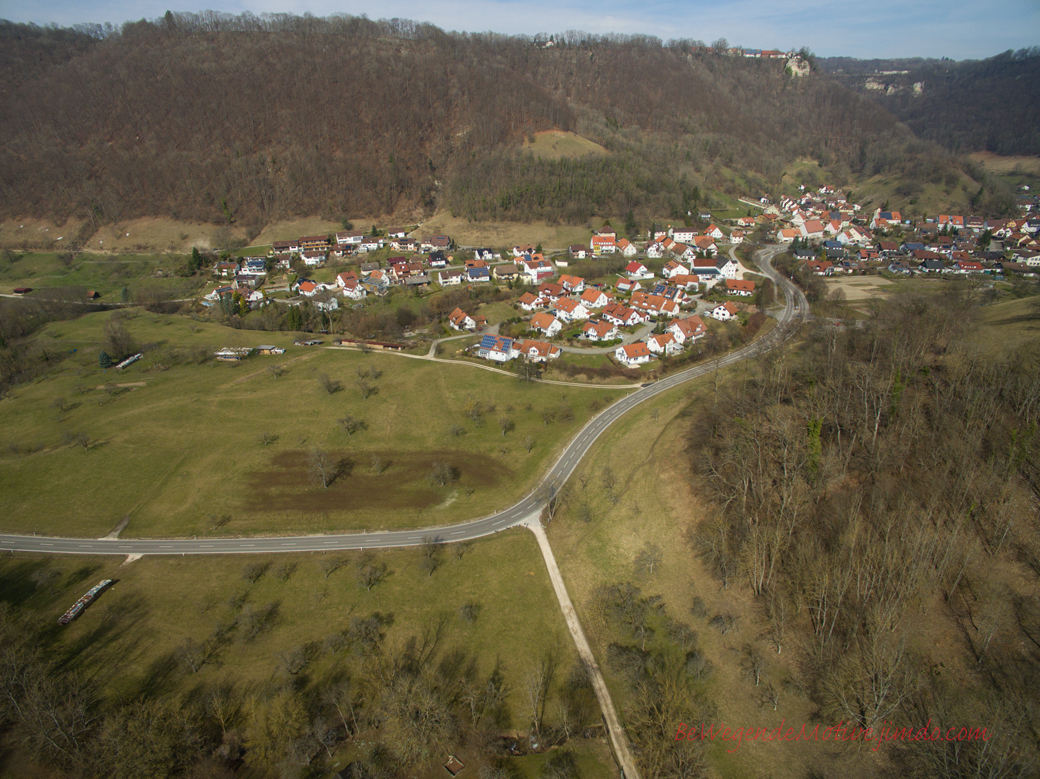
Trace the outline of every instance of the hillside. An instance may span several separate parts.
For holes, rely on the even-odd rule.
[[[903,121],[920,138],[934,141],[956,153],[988,151],[1002,155],[1040,156],[1040,49],[1009,51],[986,60],[957,62],[949,60],[856,60],[848,58],[819,59],[819,65],[840,83],[869,97]]]
[[[0,153],[0,217],[47,217],[60,226],[68,218],[83,219],[82,236],[102,225],[146,216],[231,225],[251,238],[272,221],[298,216],[417,219],[441,209],[464,219],[583,222],[595,214],[634,214],[641,219],[682,217],[716,193],[780,192],[784,167],[798,158],[816,159],[838,187],[880,174],[941,180],[959,176],[954,159],[936,146],[920,142],[889,113],[818,70],[798,79],[785,73],[784,62],[724,58],[690,44],[637,37],[572,37],[553,49],[541,49],[524,38],[446,33],[430,25],[351,18],[169,14],[160,20],[125,25],[118,31],[87,27],[63,30],[8,24],[0,27],[0,131],[6,141]],[[544,131],[572,132],[579,143],[556,155],[523,150]],[[581,147],[598,153],[573,155]]]

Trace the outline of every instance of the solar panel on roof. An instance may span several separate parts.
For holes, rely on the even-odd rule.
[[[496,348],[497,336],[488,334],[483,336],[480,344],[481,348]]]

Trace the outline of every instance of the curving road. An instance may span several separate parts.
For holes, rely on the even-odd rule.
[[[771,259],[783,247],[775,246],[760,251],[761,269],[784,291],[785,303],[776,328],[762,339],[710,362],[675,374],[640,389],[617,401],[594,418],[580,431],[549,470],[538,488],[513,506],[490,516],[456,525],[381,532],[312,536],[183,539],[85,539],[12,535],[0,535],[0,551],[97,555],[194,555],[302,552],[416,546],[431,538],[443,543],[475,539],[512,527],[526,524],[539,515],[545,503],[546,485],[563,485],[598,437],[616,420],[641,403],[686,382],[770,350],[790,337],[797,327],[797,319],[808,312],[808,304],[802,292],[772,268]]]

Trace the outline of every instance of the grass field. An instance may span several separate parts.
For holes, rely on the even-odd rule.
[[[606,155],[610,153],[599,144],[567,131],[552,130],[535,133],[533,141],[526,139],[522,146],[522,151],[529,152],[538,158],[545,159],[578,158],[589,154]]]
[[[0,455],[0,511],[6,531],[101,536],[129,516],[128,535],[185,535],[330,531],[444,524],[481,516],[505,507],[531,489],[556,452],[599,407],[620,396],[616,389],[571,389],[535,384],[466,366],[445,365],[397,356],[290,346],[285,356],[252,358],[241,363],[178,364],[178,350],[291,343],[294,334],[245,331],[174,317],[140,314],[126,325],[139,344],[152,344],[144,359],[118,374],[97,368],[97,351],[109,314],[93,314],[46,327],[39,341],[56,350],[78,349],[55,375],[18,389],[0,403],[0,437],[9,445]],[[308,463],[315,447],[327,452],[343,473],[326,489],[311,482]],[[426,478],[437,461],[456,469],[456,483],[433,487]],[[351,416],[366,426],[349,436],[337,421]],[[88,449],[66,442],[80,432],[90,437]],[[330,394],[322,385],[323,374],[340,387]],[[366,400],[360,382],[376,390]],[[543,413],[555,411],[555,422],[545,423]]]
[[[40,289],[63,287],[75,287],[99,292],[102,302],[121,302],[121,291],[126,287],[131,301],[139,294],[156,291],[177,297],[192,295],[205,283],[205,279],[179,277],[178,273],[183,268],[186,256],[149,254],[133,255],[115,255],[92,253],[79,253],[70,261],[64,261],[59,253],[28,253],[11,257],[0,257],[0,292],[9,294],[14,288],[24,286]]]
[[[90,676],[101,685],[109,699],[127,701],[143,694],[187,700],[230,680],[243,698],[282,687],[289,682],[280,657],[301,646],[312,660],[295,682],[305,690],[318,688],[335,673],[357,664],[347,649],[331,653],[323,643],[327,636],[346,630],[352,618],[381,614],[384,627],[383,655],[399,652],[411,637],[445,619],[438,657],[460,648],[475,661],[479,674],[485,677],[498,662],[505,676],[514,728],[526,729],[523,676],[551,646],[560,650],[561,681],[576,657],[534,538],[524,530],[511,530],[468,546],[459,559],[453,549],[443,549],[440,567],[429,577],[421,566],[421,550],[381,551],[373,562],[387,564],[388,576],[368,592],[357,583],[355,572],[360,553],[345,553],[334,558],[343,565],[327,577],[318,564],[331,558],[324,555],[193,557],[148,557],[123,565],[123,558],[17,556],[0,558],[0,600],[34,613],[45,626],[40,643],[47,655],[68,668]],[[277,604],[272,625],[250,641],[236,628],[211,663],[194,673],[176,657],[176,648],[188,639],[203,643],[217,625],[265,604]],[[68,628],[57,626],[57,617],[91,586],[104,577],[118,582]],[[610,775],[610,757],[601,741],[575,742],[587,777]],[[43,565],[61,572],[53,595],[30,584],[30,573]],[[243,567],[258,560],[271,566],[254,585],[244,578]],[[517,765],[533,779],[546,756],[530,756]],[[476,620],[467,623],[458,611],[467,602],[478,605]],[[335,755],[342,769],[353,747],[348,742]],[[275,572],[281,565],[295,567],[285,582]],[[465,762],[470,763],[462,744],[455,746]],[[245,603],[230,603],[238,595]]]

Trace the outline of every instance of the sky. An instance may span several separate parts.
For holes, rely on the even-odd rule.
[[[215,10],[230,13],[310,13],[320,17],[339,13],[372,18],[401,18],[433,24],[445,30],[530,35],[578,30],[596,34],[615,33],[653,35],[662,39],[681,38],[698,39],[708,43],[724,37],[732,47],[794,49],[806,46],[818,55],[869,58],[922,57],[980,60],[1007,51],[1040,45],[1040,0],[1000,0],[988,5],[975,0],[881,0],[847,3],[819,0],[627,0],[413,0],[207,0],[199,7],[171,6],[171,0],[21,0],[0,0],[0,17],[11,21],[66,26],[84,22],[113,23],[159,18],[167,11]]]

